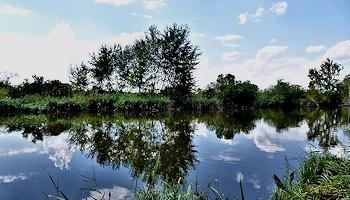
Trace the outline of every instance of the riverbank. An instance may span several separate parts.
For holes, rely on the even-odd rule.
[[[272,199],[278,200],[305,199],[350,199],[350,160],[345,157],[339,157],[326,153],[308,153],[301,161],[300,167],[294,171],[290,171],[285,175],[283,179],[279,179],[275,174],[274,179],[277,189],[275,193],[273,194]]]
[[[161,112],[181,109],[179,108],[172,99],[166,96],[155,94],[151,95],[130,93],[117,93],[113,94],[108,94],[90,95],[76,94],[70,97],[55,97],[49,96],[31,95],[18,98],[14,98],[6,97],[0,98],[0,111],[4,113],[18,113],[41,114],[79,113],[85,112],[96,113],[108,113],[130,111],[138,111]],[[217,110],[221,108],[218,100],[214,98],[211,99],[207,98],[192,96],[181,108],[186,108],[186,109],[203,111],[206,110]]]

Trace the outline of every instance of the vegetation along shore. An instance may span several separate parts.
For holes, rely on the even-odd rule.
[[[11,81],[13,74],[3,72],[0,84],[0,110],[4,113],[22,112],[29,113],[43,113],[52,114],[90,112],[94,113],[103,112],[142,111],[155,112],[173,110],[189,110],[202,111],[238,108],[239,109],[276,107],[280,108],[321,107],[334,107],[344,104],[348,104],[350,75],[340,81],[340,73],[343,67],[327,58],[319,67],[309,70],[308,76],[310,80],[308,89],[279,79],[276,84],[262,90],[248,80],[244,81],[238,80],[231,74],[222,74],[218,76],[216,82],[209,83],[205,89],[197,89],[194,74],[201,53],[199,47],[192,43],[189,36],[190,30],[186,25],[173,24],[160,31],[156,26],[152,26],[145,32],[143,37],[137,40],[132,44],[125,46],[118,44],[112,46],[102,45],[98,51],[90,54],[90,59],[85,63],[69,67],[70,83],[63,83],[58,80],[44,80],[44,77],[33,75],[32,80],[26,80],[21,84],[12,86]]]

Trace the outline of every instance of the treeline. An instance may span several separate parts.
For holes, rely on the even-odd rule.
[[[143,37],[136,40],[133,45],[128,45],[124,47],[120,44],[116,44],[112,46],[103,45],[97,53],[93,53],[87,64],[83,63],[81,65],[70,67],[70,80],[72,85],[76,90],[85,91],[90,90],[97,93],[110,92],[127,92],[150,93],[159,93],[171,96],[171,98],[180,103],[185,102],[195,87],[194,71],[197,64],[200,53],[199,48],[190,41],[189,34],[190,32],[188,26],[180,26],[176,24],[165,28],[161,33],[156,26],[151,26],[145,33]]]
[[[260,107],[280,107],[284,108],[309,107],[334,107],[348,102],[349,94],[350,75],[346,76],[344,80],[340,80],[339,74],[343,68],[340,64],[334,62],[329,59],[323,62],[319,68],[310,69],[308,75],[310,82],[308,89],[280,80],[274,85],[264,90],[260,90],[258,86],[248,81],[237,80],[233,74],[220,74],[215,82],[211,83],[204,89],[196,89],[194,73],[201,53],[197,45],[193,44],[190,39],[190,31],[188,26],[174,24],[161,31],[155,26],[151,26],[144,34],[132,44],[124,46],[120,44],[108,45],[102,45],[98,51],[91,54],[87,62],[69,67],[70,84],[62,83],[57,80],[46,80],[42,77],[34,75],[32,81],[26,80],[20,85],[14,86],[10,84],[10,76],[4,76],[0,81],[0,109],[32,110],[50,112],[56,109],[65,109],[65,111],[92,111],[105,110],[114,111],[118,109],[127,110],[150,110],[155,111],[173,109],[184,109],[207,110]],[[40,99],[44,102],[40,104],[33,102]]]
[[[312,107],[335,107],[344,104],[348,104],[349,100],[350,87],[350,75],[347,75],[341,82],[340,77],[340,73],[343,68],[341,65],[329,59],[328,59],[322,63],[319,68],[310,69],[308,76],[310,80],[308,89],[306,89],[299,85],[289,83],[278,79],[277,84],[263,90],[259,90],[258,86],[253,84],[248,81],[243,82],[236,79],[234,75],[230,74],[224,75],[219,75],[216,82],[209,84],[206,89],[198,91],[200,94],[208,98],[217,98],[223,108],[227,108],[258,107],[262,108],[273,107],[285,108]]]

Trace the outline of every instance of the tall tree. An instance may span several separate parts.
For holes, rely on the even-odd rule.
[[[99,90],[107,89],[110,90],[112,89],[112,81],[111,83],[113,73],[115,68],[114,69],[115,51],[115,46],[113,47],[109,47],[105,45],[102,45],[97,54],[93,53],[91,56],[91,60],[89,62],[91,65],[91,69],[90,69],[92,77],[95,79],[95,87]],[[103,87],[106,86],[105,88]]]
[[[328,58],[327,60],[322,63],[319,70],[315,69],[310,69],[309,72],[308,77],[310,78],[309,87],[312,90],[314,90],[320,93],[321,95],[320,99],[320,103],[329,106],[333,106],[337,105],[341,103],[340,85],[340,81],[339,79],[340,73],[343,68],[341,65],[333,61]]]
[[[117,86],[119,91],[123,91],[128,85],[129,84],[130,74],[132,67],[131,61],[133,56],[132,47],[131,45],[128,45],[123,48],[122,46],[118,44],[114,47],[115,57],[114,63],[115,67],[115,77]]]
[[[189,34],[190,32],[188,26],[174,24],[174,25],[166,27],[163,34],[162,42],[161,46],[162,50],[161,55],[161,64],[162,68],[167,76],[167,80],[170,85],[171,93],[174,100],[180,103],[186,101],[189,96],[195,85],[195,81],[193,73],[198,62],[198,58],[201,54],[198,47],[192,44],[189,38]]]
[[[132,87],[136,87],[137,88],[139,92],[143,91],[148,85],[151,78],[151,71],[149,63],[150,63],[150,53],[148,47],[148,45],[145,40],[141,39],[135,41],[133,48],[133,53],[132,68],[130,76],[130,83]]]
[[[328,58],[327,60],[322,63],[319,70],[315,69],[310,69],[309,72],[308,76],[310,79],[309,86],[311,89],[315,89],[323,93],[326,92],[333,92],[338,90],[339,82],[339,77],[340,73],[343,68],[341,65],[333,61]]]
[[[71,85],[77,90],[82,90],[82,91],[86,90],[89,84],[88,75],[89,75],[89,71],[87,66],[83,63],[79,64],[81,65],[70,66],[69,71],[69,77]]]

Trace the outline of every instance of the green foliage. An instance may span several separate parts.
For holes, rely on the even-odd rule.
[[[257,98],[258,90],[258,86],[252,84],[248,81],[243,82],[235,80],[235,76],[231,74],[224,75],[220,74],[217,79],[216,83],[213,83],[208,86],[206,90],[203,91],[203,94],[209,98],[217,97],[219,100],[222,108],[227,109],[238,107],[250,107],[254,106]]]
[[[169,83],[168,90],[172,99],[181,104],[187,100],[195,86],[195,81],[193,73],[194,73],[195,67],[198,63],[198,58],[201,54],[198,47],[192,44],[189,38],[189,34],[190,32],[188,26],[179,26],[176,24],[165,28],[161,42],[161,64],[162,68],[167,76],[165,80]]]
[[[302,160],[300,168],[298,171],[288,174],[282,181],[275,175],[274,177],[277,188],[276,192],[273,194],[272,199],[280,200],[299,199],[350,199],[350,161],[346,158],[341,158],[325,153],[310,153]]]
[[[350,74],[346,75],[345,77],[341,83],[340,89],[340,93],[342,98],[342,102],[349,105],[350,101]]]
[[[315,69],[310,69],[309,72],[308,77],[310,78],[309,87],[311,90],[315,90],[322,94],[321,98],[318,99],[320,104],[328,106],[335,106],[340,104],[341,102],[341,97],[340,88],[341,86],[339,78],[340,73],[343,68],[341,65],[328,59],[326,61],[322,63],[319,70]]]
[[[73,92],[71,87],[69,84],[63,83],[62,83],[58,80],[50,80],[44,81],[44,78],[39,76],[33,75],[33,82],[26,81],[20,85],[11,89],[9,93],[10,96],[15,98],[20,97],[22,97],[28,95],[38,95],[49,96],[60,97],[71,96]]]
[[[267,89],[260,92],[258,100],[258,105],[262,107],[296,107],[301,106],[301,103],[304,97],[305,93],[301,86],[288,83],[281,80],[278,80],[277,84]]]
[[[112,77],[114,70],[115,50],[116,47],[111,47],[104,45],[102,45],[99,50],[98,53],[95,53],[91,54],[91,59],[89,62],[91,66],[90,69],[92,78],[95,80],[95,85],[94,85],[97,90],[100,91],[104,89],[109,89],[109,91],[112,87],[112,82],[111,84]]]
[[[86,65],[82,63],[81,65],[71,66],[70,65],[69,72],[70,77],[69,77],[72,87],[77,90],[84,91],[86,90],[89,84],[88,75],[89,71],[87,66]]]

